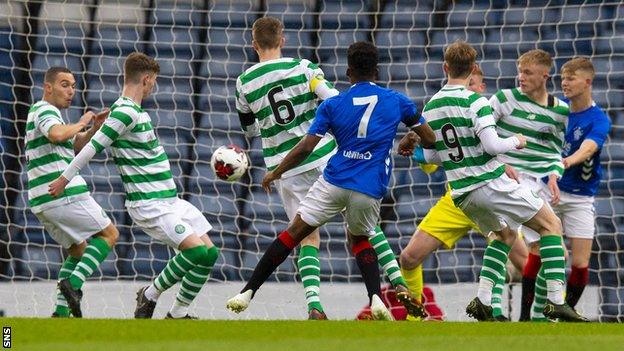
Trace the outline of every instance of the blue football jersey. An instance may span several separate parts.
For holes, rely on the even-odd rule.
[[[342,188],[352,190],[377,198],[382,198],[386,191],[392,166],[391,153],[399,122],[402,122],[408,126],[414,126],[425,122],[424,118],[417,115],[416,105],[404,95],[390,89],[384,88],[370,82],[359,82],[340,94],[325,101],[318,107],[315,119],[307,134],[322,136],[329,131],[335,138],[339,147],[336,154],[331,157],[324,171],[324,177],[329,183]]]
[[[600,164],[600,153],[611,127],[611,123],[608,117],[594,102],[591,107],[583,111],[570,113],[565,138],[565,142],[562,154],[564,158],[573,154],[577,151],[584,140],[590,139],[596,142],[598,149],[591,158],[578,165],[566,169],[562,177],[558,183],[560,190],[574,194],[588,196],[593,196],[597,193],[602,175],[602,168]]]

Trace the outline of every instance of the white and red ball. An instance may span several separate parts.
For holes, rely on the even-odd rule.
[[[211,166],[216,176],[220,179],[227,181],[234,181],[242,177],[249,167],[250,163],[246,153],[239,146],[232,144],[226,146],[222,146],[215,150],[211,158]]]

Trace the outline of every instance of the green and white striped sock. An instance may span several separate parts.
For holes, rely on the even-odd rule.
[[[80,261],[79,259],[72,256],[68,256],[61,267],[58,276],[58,281],[65,279],[70,277],[76,266]],[[57,298],[56,302],[55,313],[60,317],[69,317],[70,311],[66,300],[64,296],[57,287],[56,290],[56,294]]]
[[[89,242],[79,262],[69,278],[72,288],[77,290],[82,288],[82,286],[88,277],[92,275],[96,271],[100,264],[104,261],[111,249],[108,244],[104,239],[97,237],[93,237]]]
[[[531,318],[532,321],[541,322],[547,321],[547,318],[543,315],[544,305],[546,301],[547,296],[547,292],[546,281],[544,278],[544,266],[542,265],[540,269],[536,278],[534,300],[532,306],[532,310],[533,312]]]
[[[397,262],[396,257],[389,244],[385,235],[378,225],[375,229],[375,234],[369,238],[369,242],[373,247],[378,258],[379,264],[390,281],[393,287],[400,285],[407,287],[407,284],[402,276],[401,271]]]
[[[319,251],[316,247],[308,245],[300,247],[300,256],[298,262],[298,267],[300,275],[304,288],[308,310],[316,309],[322,312],[324,311],[320,302],[320,263],[318,256]]]
[[[546,280],[547,298],[552,302],[559,305],[564,303],[564,291],[563,286],[566,280],[565,275],[565,261],[564,250],[562,242],[562,237],[558,235],[544,235],[540,240],[540,253],[542,264],[544,271],[544,279]]]
[[[161,293],[165,291],[183,279],[187,272],[204,260],[207,255],[207,248],[203,244],[198,246],[180,251],[177,255],[170,259],[167,265],[154,281],[152,286]]]
[[[506,265],[510,249],[511,248],[499,240],[493,240],[486,248],[483,259],[483,265],[480,273],[478,297],[481,302],[486,305],[491,305],[492,301],[492,291],[496,282],[503,280],[504,282],[506,271]]]
[[[208,279],[211,271],[219,255],[219,250],[214,246],[207,249],[207,257],[204,262],[198,264],[189,270],[184,276],[179,290],[176,296],[176,299],[170,311],[173,318],[182,318],[188,314],[188,307],[196,297]]]
[[[493,316],[495,317],[503,315],[502,306],[502,295],[504,290],[505,278],[498,280],[494,286],[492,293],[491,305],[493,309]]]

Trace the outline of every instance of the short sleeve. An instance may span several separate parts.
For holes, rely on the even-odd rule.
[[[317,136],[322,137],[329,131],[331,119],[331,109],[330,102],[333,100],[325,100],[319,107],[316,112],[316,115],[314,121],[308,130],[308,134]]]
[[[585,139],[590,139],[596,142],[599,149],[603,147],[611,127],[611,122],[605,114],[600,111],[601,116],[595,120],[591,130]]]
[[[47,138],[49,137],[49,132],[51,128],[55,125],[61,125],[65,124],[60,115],[59,111],[55,109],[47,109],[40,113],[35,117],[34,122],[36,128]]]
[[[252,111],[242,91],[242,82],[240,77],[239,77],[236,82],[236,89],[235,93],[236,101],[236,108],[238,112],[244,114],[251,113]]]
[[[397,97],[398,97],[401,116],[401,121],[409,127],[416,126],[425,123],[423,116],[418,116],[417,107],[415,103],[411,101],[408,97],[402,94],[397,93]]]

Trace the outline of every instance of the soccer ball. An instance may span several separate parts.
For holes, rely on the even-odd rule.
[[[249,160],[245,152],[241,148],[236,145],[230,144],[232,145],[222,146],[215,150],[211,158],[211,166],[216,176],[220,179],[228,181],[234,181],[240,178],[247,170],[249,166]]]

